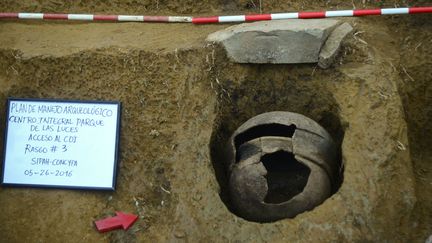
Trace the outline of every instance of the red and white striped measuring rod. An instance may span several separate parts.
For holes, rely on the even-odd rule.
[[[432,7],[413,7],[409,8],[393,8],[373,9],[351,10],[338,10],[330,11],[308,12],[277,13],[271,14],[260,14],[246,15],[224,16],[200,17],[176,16],[153,16],[131,15],[104,15],[82,14],[66,14],[44,13],[0,13],[0,19],[40,19],[63,20],[101,21],[135,22],[167,22],[188,23],[201,24],[218,23],[241,22],[261,21],[268,20],[297,19],[323,18],[336,17],[353,17],[373,15],[386,15],[409,14],[432,13]]]

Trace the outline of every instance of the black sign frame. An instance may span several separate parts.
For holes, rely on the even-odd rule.
[[[59,189],[82,190],[89,190],[112,191],[116,191],[119,159],[120,145],[120,139],[121,131],[120,133],[121,123],[121,101],[110,101],[88,100],[80,100],[58,99],[36,98],[23,98],[9,97],[6,101],[6,113],[4,130],[3,139],[2,163],[0,175],[0,185],[4,187],[32,188],[44,188]],[[78,186],[58,185],[33,184],[9,183],[4,182],[4,177],[6,162],[6,153],[8,139],[9,119],[10,103],[14,101],[39,102],[66,103],[77,104],[105,104],[116,105],[117,107],[116,129],[115,136],[115,144],[114,159],[112,177],[112,182],[111,187]]]

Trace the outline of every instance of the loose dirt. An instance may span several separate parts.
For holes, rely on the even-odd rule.
[[[194,26],[187,24],[106,23],[10,21],[0,21],[0,114],[5,114],[6,97],[49,98],[122,101],[122,110],[119,171],[116,192],[0,187],[1,223],[0,236],[1,242],[239,242],[424,242],[432,232],[432,127],[432,75],[431,70],[432,19],[430,15],[408,16],[352,18],[345,19],[355,27],[355,34],[347,40],[334,67],[323,71],[315,65],[252,65],[230,63],[221,47],[204,42],[207,35],[229,25]],[[303,114],[313,119],[329,131],[341,149],[343,168],[343,181],[338,191],[321,205],[294,218],[270,223],[253,223],[238,217],[232,209],[226,191],[227,178],[221,157],[221,148],[235,129],[254,115],[273,110],[284,110]],[[7,1],[0,2],[0,11],[94,12],[119,14],[202,13],[259,12],[259,1],[47,1]],[[262,0],[262,11],[286,11],[352,8],[353,3],[357,7],[393,7],[394,3],[387,1],[330,1],[319,3],[280,0],[270,3]],[[140,218],[129,231],[120,230],[99,234],[94,227],[95,220],[114,215],[115,210],[138,214]],[[424,6],[427,1],[416,1],[417,6]]]

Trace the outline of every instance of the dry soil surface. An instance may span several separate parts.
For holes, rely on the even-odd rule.
[[[347,40],[334,66],[326,71],[314,65],[260,65],[236,64],[229,62],[222,48],[205,42],[206,36],[229,25],[195,26],[188,24],[99,23],[66,22],[0,21],[0,114],[5,114],[6,97],[49,98],[122,101],[122,107],[119,172],[116,192],[0,187],[0,238],[2,242],[328,242],[424,242],[432,233],[432,74],[432,15],[350,18],[346,19],[356,30]],[[250,222],[238,217],[231,208],[226,191],[226,171],[220,158],[221,148],[235,129],[252,116],[275,109],[301,113],[315,120],[328,130],[342,150],[343,181],[338,191],[321,205],[292,219],[286,219],[271,223]],[[327,1],[318,3],[305,1],[262,1],[261,8],[258,1],[60,1],[5,1],[0,1],[0,11],[96,12],[103,13],[176,13],[180,14],[279,11],[334,9],[406,5],[405,1]],[[129,231],[118,230],[102,234],[96,231],[93,221],[113,215],[116,210],[139,214],[139,219]],[[427,1],[416,1],[416,5],[426,5]]]

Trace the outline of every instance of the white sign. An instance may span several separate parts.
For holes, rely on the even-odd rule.
[[[28,99],[9,99],[8,103],[4,147],[4,155],[2,181],[5,185],[73,188],[115,190],[119,134],[120,112],[120,103],[114,102],[50,100]]]

